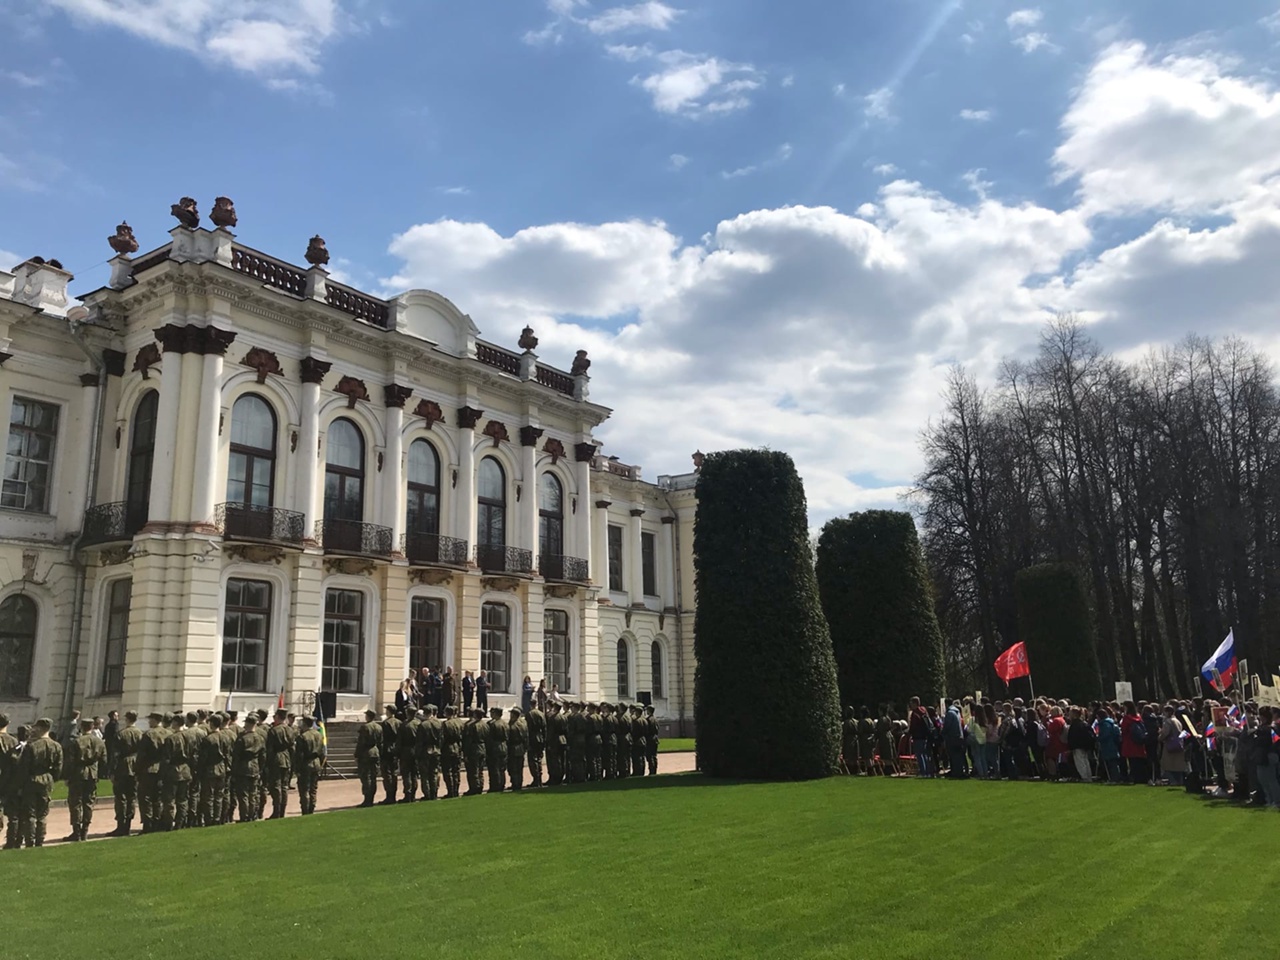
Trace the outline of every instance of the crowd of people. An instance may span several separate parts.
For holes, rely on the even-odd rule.
[[[327,739],[317,719],[278,709],[270,720],[265,709],[249,713],[241,720],[237,711],[151,712],[143,729],[135,712],[81,720],[78,713],[61,742],[51,735],[52,723],[44,717],[9,734],[9,718],[0,712],[0,825],[6,849],[44,845],[53,783],[66,780],[71,831],[67,841],[84,841],[92,821],[100,777],[112,782],[116,827],[111,836],[130,836],[137,816],[144,834],[284,817],[295,776],[302,815],[313,814],[327,758]],[[452,703],[388,704],[381,719],[371,710],[358,731],[355,756],[365,806],[373,805],[381,782],[384,804],[434,798],[459,796],[464,764],[469,797],[487,791],[522,790],[526,764],[533,788],[656,774],[660,731],[651,706],[547,700],[545,712],[533,696],[527,708],[512,707],[507,721],[501,708],[460,710]]]
[[[900,776],[1093,782],[1111,785],[1165,785],[1280,810],[1280,710],[1250,701],[1239,703],[1203,698],[1165,703],[1095,702],[1086,705],[1037,697],[1029,706],[1020,698],[999,702],[966,698],[925,705],[915,697],[902,717],[885,705],[875,714],[868,708],[845,707],[841,765],[850,774]]]

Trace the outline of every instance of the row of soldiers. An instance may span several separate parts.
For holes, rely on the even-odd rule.
[[[545,713],[533,706],[526,716],[519,706],[511,708],[505,721],[502,708],[469,710],[465,720],[451,704],[445,707],[442,720],[434,703],[414,713],[399,712],[388,704],[380,721],[375,711],[366,711],[366,723],[358,730],[356,756],[364,806],[373,806],[380,777],[386,804],[418,800],[436,800],[442,778],[447,798],[460,795],[462,767],[465,763],[469,796],[484,793],[487,774],[489,792],[503,792],[509,777],[511,790],[522,790],[526,763],[533,787],[543,787],[544,758],[549,786],[635,776],[656,775],[659,735],[653,708],[638,705],[552,702]]]
[[[9,818],[4,848],[43,845],[52,783],[59,778],[67,780],[71,841],[85,840],[93,817],[99,777],[110,777],[113,786],[117,836],[129,836],[136,813],[141,815],[143,833],[229,823],[238,809],[241,822],[261,819],[269,795],[272,818],[284,817],[288,793],[296,773],[302,813],[314,813],[317,786],[323,767],[325,743],[312,718],[302,718],[301,727],[294,726],[285,710],[277,710],[274,723],[267,725],[265,710],[247,715],[242,727],[234,713],[196,712],[148,715],[146,731],[137,726],[137,713],[128,712],[117,737],[110,770],[104,741],[92,732],[93,720],[80,721],[80,732],[64,747],[48,736],[50,720],[37,720],[23,744],[7,733],[8,718],[0,715],[0,819]]]

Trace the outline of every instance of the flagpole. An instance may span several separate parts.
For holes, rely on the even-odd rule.
[[[1034,685],[1030,671],[1028,671],[1027,677],[1029,682],[1031,698],[1031,703],[1033,706],[1035,702]]]

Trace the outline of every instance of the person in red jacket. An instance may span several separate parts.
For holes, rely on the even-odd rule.
[[[1147,729],[1135,703],[1131,700],[1124,703],[1124,713],[1120,723],[1121,733],[1121,757],[1125,773],[1125,783],[1150,783],[1150,771],[1147,756]]]
[[[1051,780],[1058,779],[1060,775],[1060,767],[1067,749],[1064,734],[1066,723],[1061,706],[1055,706],[1051,708],[1049,717],[1045,722],[1047,735],[1045,750],[1046,776]]]

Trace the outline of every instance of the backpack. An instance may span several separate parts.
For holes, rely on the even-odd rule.
[[[1130,740],[1137,745],[1145,745],[1147,740],[1147,731],[1144,723],[1140,721],[1130,724]]]
[[[1048,742],[1048,732],[1046,727],[1042,724],[1036,723],[1037,742],[1038,746],[1042,748],[1047,746]]]

